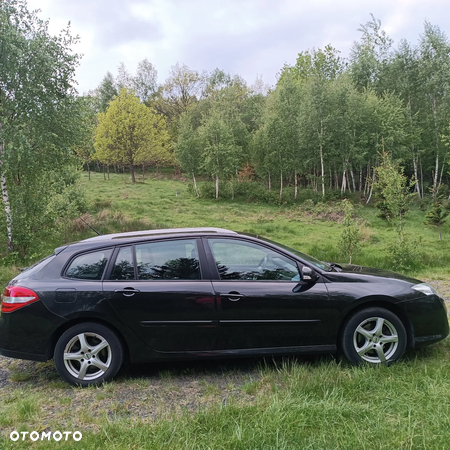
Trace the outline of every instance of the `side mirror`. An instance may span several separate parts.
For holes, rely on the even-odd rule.
[[[293,292],[302,292],[306,291],[311,288],[314,284],[319,278],[319,276],[314,270],[307,266],[303,266],[300,271],[301,273],[301,281],[299,281],[297,285],[293,288]]]
[[[303,266],[301,271],[302,275],[302,280],[307,283],[312,283],[317,281],[319,277],[319,276],[314,270],[307,266]]]

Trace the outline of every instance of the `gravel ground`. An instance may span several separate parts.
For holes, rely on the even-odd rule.
[[[256,389],[251,386],[264,387],[265,382],[261,374],[261,360],[252,359],[223,361],[189,362],[153,365],[149,364],[132,366],[127,372],[123,371],[111,382],[95,388],[82,389],[69,386],[60,379],[53,366],[53,362],[39,363],[0,357],[0,412],[3,417],[20,417],[21,401],[24,397],[37,405],[36,413],[25,420],[26,429],[51,431],[62,430],[100,431],[105,422],[114,422],[121,419],[151,423],[158,419],[188,412],[195,413],[208,406],[226,404],[230,401],[247,404],[254,401]],[[0,434],[8,436],[10,432],[19,427],[24,422],[3,423],[0,416]],[[27,376],[24,381],[14,381],[18,374]],[[269,365],[275,364],[269,361]]]
[[[52,361],[44,363],[12,359],[0,356],[0,411],[20,401],[23,392],[27,391],[27,396],[36,396],[39,407],[39,412],[36,417],[30,419],[30,427],[34,426],[50,430],[61,429],[68,426],[73,428],[98,430],[104,420],[113,421],[119,418],[128,418],[151,422],[156,418],[187,410],[194,412],[210,404],[225,404],[231,400],[248,403],[254,400],[254,386],[258,386],[258,391],[267,382],[270,389],[270,381],[264,379],[264,371],[261,371],[262,359],[231,360],[135,365],[121,371],[114,381],[103,386],[86,389],[72,388],[61,380],[56,371]],[[450,280],[429,281],[445,300],[450,311]],[[2,427],[0,424],[0,433],[8,433],[14,429],[14,425]],[[301,361],[317,361],[331,356],[318,358],[301,358]],[[279,364],[279,360],[264,362],[271,366]]]

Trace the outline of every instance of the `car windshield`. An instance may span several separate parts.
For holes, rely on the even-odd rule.
[[[308,255],[303,253],[284,245],[266,238],[258,236],[258,238],[269,243],[277,246],[291,253],[312,264],[318,268],[325,271],[331,271],[332,269],[330,265],[324,262],[318,260]]]

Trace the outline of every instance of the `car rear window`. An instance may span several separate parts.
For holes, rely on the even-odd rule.
[[[99,251],[81,254],[74,258],[67,269],[65,275],[66,277],[71,278],[89,280],[101,280],[108,260],[111,255],[111,249],[108,249]]]

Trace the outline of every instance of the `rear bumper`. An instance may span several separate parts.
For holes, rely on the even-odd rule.
[[[55,329],[55,322],[62,320],[50,314],[42,302],[38,301],[11,313],[2,313],[0,317],[0,354],[4,356],[21,359],[40,361],[45,361],[52,358],[52,353],[49,345],[51,342],[51,337]]]

